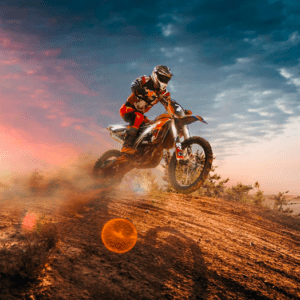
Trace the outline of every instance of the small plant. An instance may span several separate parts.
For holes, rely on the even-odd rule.
[[[262,207],[262,204],[265,200],[265,198],[263,194],[263,191],[260,190],[260,186],[258,182],[255,182],[254,187],[257,188],[257,192],[254,194],[253,199],[253,201],[252,199],[254,205],[257,206]]]
[[[240,182],[237,182],[239,183],[235,186],[230,187],[232,188],[227,188],[225,191],[225,197],[227,200],[234,201],[248,202],[248,198],[247,196],[249,192],[253,187],[250,185],[244,185]]]
[[[210,173],[208,177],[204,182],[203,185],[199,188],[198,193],[200,196],[215,197],[219,197],[223,195],[225,189],[225,185],[229,180],[229,178],[221,180],[221,176],[217,174],[210,175]],[[212,167],[211,172],[214,172],[217,167],[213,166]]]
[[[283,207],[281,206],[285,205],[289,204],[288,203],[285,197],[284,198],[284,194],[286,194],[290,191],[285,191],[287,192],[280,192],[276,195],[274,195],[275,202],[274,205],[274,209],[279,211],[283,211]]]
[[[13,251],[15,251],[14,255],[11,254],[6,244],[4,246],[6,251],[1,253],[0,260],[0,267],[2,276],[13,282],[18,286],[22,286],[27,283],[37,280],[39,276],[49,262],[51,258],[52,249],[55,249],[59,238],[58,232],[55,226],[48,223],[42,227],[38,233],[34,231],[26,231],[22,238],[23,242],[21,242],[22,247]]]

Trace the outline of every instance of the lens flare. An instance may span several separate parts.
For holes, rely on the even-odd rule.
[[[118,253],[124,253],[129,251],[135,246],[137,239],[137,231],[134,226],[131,222],[125,219],[117,218],[118,219],[113,219],[106,223],[103,228],[101,234],[101,238],[103,243],[107,249],[113,252]]]
[[[142,185],[142,184],[138,182],[134,182],[133,181],[132,186],[133,191],[137,193],[138,194],[143,194],[147,191],[146,190]]]
[[[35,227],[37,219],[35,215],[32,213],[28,213],[24,218],[22,226],[24,229],[31,230]]]

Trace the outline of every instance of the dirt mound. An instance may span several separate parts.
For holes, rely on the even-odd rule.
[[[93,190],[88,191],[69,190],[68,201],[62,202],[58,209],[53,210],[53,202],[44,200],[43,205],[36,199],[30,206],[30,211],[35,211],[36,223],[34,230],[24,230],[24,216],[29,210],[18,209],[14,203],[1,204],[0,221],[1,246],[0,263],[0,299],[299,299],[300,259],[300,230],[299,219],[279,214],[273,211],[255,209],[248,205],[230,202],[217,198],[198,197],[175,194],[138,194],[133,192],[113,189],[109,191]],[[121,254],[111,252],[104,247],[100,235],[104,224],[114,218],[124,218],[132,222],[138,233],[137,243],[131,251]]]

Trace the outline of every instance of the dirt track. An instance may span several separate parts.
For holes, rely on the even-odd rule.
[[[10,275],[8,268],[3,269],[5,262],[20,254],[20,244],[24,237],[24,233],[19,220],[22,212],[12,214],[2,204],[0,229],[1,239],[11,242],[6,250],[1,249],[0,292],[0,299],[300,299],[300,219],[278,214],[273,211],[258,210],[248,205],[228,202],[222,199],[187,196],[174,194],[143,196],[127,192],[123,193],[116,191],[101,193],[85,199],[68,202],[58,210],[48,210],[60,238],[56,246],[49,251],[44,268],[40,273],[37,280],[21,281],[17,274]],[[130,220],[137,229],[138,239],[134,249],[124,254],[116,254],[106,249],[100,238],[101,229],[106,222],[114,218],[124,218]],[[44,202],[40,208],[47,209]]]

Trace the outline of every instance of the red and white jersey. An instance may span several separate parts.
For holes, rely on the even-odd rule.
[[[167,108],[168,102],[172,100],[170,94],[167,90],[163,90],[154,88],[154,83],[150,76],[145,75],[138,78],[132,82],[131,86],[132,94],[128,98],[126,103],[133,107],[138,111],[142,113],[145,113],[150,110],[152,106],[160,102]],[[145,89],[151,91],[155,93],[150,97],[146,96]]]

